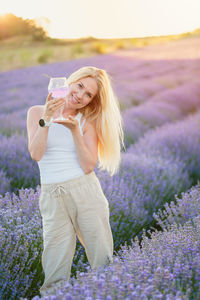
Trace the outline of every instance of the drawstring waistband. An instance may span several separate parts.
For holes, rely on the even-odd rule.
[[[62,192],[67,193],[68,190],[74,187],[76,187],[85,184],[89,184],[93,182],[98,180],[94,171],[90,172],[92,173],[82,175],[82,176],[68,180],[64,182],[61,182],[49,184],[41,184],[41,189],[44,191],[53,192],[51,193],[58,192],[60,195],[61,193]]]
[[[56,186],[51,189],[51,193],[57,192],[58,190],[58,194],[61,195],[61,191],[63,191],[63,193],[66,193],[65,187],[62,185],[58,185]]]

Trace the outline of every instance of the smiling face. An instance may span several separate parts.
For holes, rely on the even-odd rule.
[[[89,104],[94,98],[97,95],[98,91],[98,87],[97,82],[94,78],[90,77],[84,77],[86,78],[82,78],[75,82],[69,85],[70,88],[69,93],[67,97],[68,103],[68,108],[77,109],[79,109]]]

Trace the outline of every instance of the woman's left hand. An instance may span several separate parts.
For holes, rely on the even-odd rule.
[[[72,132],[77,130],[79,126],[78,125],[78,120],[77,120],[73,117],[69,115],[68,118],[61,120],[56,120],[56,119],[52,122],[54,123],[61,124],[70,129]]]

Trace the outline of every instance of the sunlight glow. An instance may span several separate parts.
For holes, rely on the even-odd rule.
[[[14,14],[19,17],[35,19],[36,18],[45,17],[49,19],[48,30],[51,37],[64,38],[75,38],[91,36],[99,38],[109,38],[132,37],[159,35],[176,34],[191,31],[200,27],[199,10],[200,12],[200,1],[198,0],[136,0],[83,0],[75,0],[71,1],[67,0],[62,0],[52,1],[42,0],[29,1],[28,6],[26,0],[18,0],[14,6],[13,0],[8,0],[1,3],[0,10],[1,15],[9,12]]]

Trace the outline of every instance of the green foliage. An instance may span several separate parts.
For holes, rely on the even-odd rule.
[[[200,34],[200,28],[195,29],[194,31],[181,34],[184,36],[195,36],[195,35],[199,36]]]
[[[29,50],[27,49],[22,49],[21,52],[21,61],[25,64],[29,63],[30,59],[31,59],[31,54]]]
[[[56,45],[66,45],[68,44],[65,40],[54,38],[47,37],[45,40],[45,45],[49,46]]]
[[[38,57],[37,61],[42,64],[43,63],[47,63],[49,59],[50,58],[51,58],[53,54],[52,50],[48,49],[44,49],[40,54]]]
[[[2,40],[11,37],[21,35],[31,35],[33,39],[34,40],[38,41],[42,41],[46,38],[46,34],[43,28],[42,27],[38,27],[36,26],[34,21],[29,19],[24,20],[20,17],[16,17],[16,16],[10,13],[0,17],[0,40]]]
[[[100,42],[94,42],[92,45],[92,50],[99,54],[104,54],[108,52],[108,45],[106,43]]]
[[[118,40],[115,45],[115,48],[118,49],[125,49],[126,47],[125,42],[122,40]]]
[[[33,40],[37,41],[41,41],[45,40],[46,34],[42,28],[40,27],[34,27],[34,24],[31,29],[31,34],[33,38]]]
[[[81,42],[79,42],[75,43],[75,44],[71,46],[71,54],[72,58],[74,58],[78,56],[84,52],[83,47]]]

